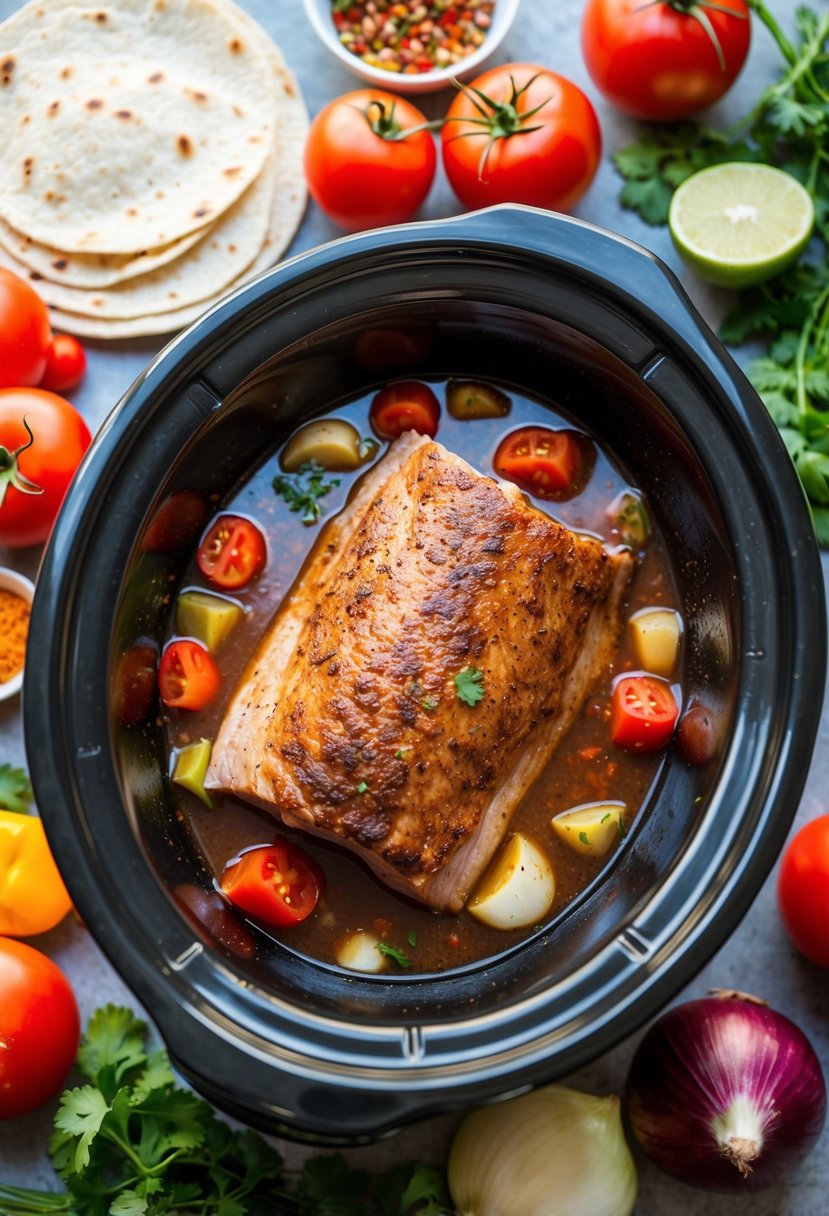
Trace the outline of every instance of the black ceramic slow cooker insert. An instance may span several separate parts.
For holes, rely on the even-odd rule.
[[[805,779],[822,697],[826,627],[820,566],[806,503],[778,433],[746,379],[692,307],[673,275],[644,249],[581,222],[529,209],[502,207],[472,215],[345,238],[297,257],[232,294],[166,348],[126,394],[96,438],[65,502],[44,559],[32,616],[31,644],[41,661],[27,665],[24,708],[31,771],[50,840],[78,910],[108,956],[156,1020],[177,1065],[198,1090],[227,1111],[265,1130],[326,1143],[367,1141],[409,1121],[564,1076],[612,1046],[654,1014],[704,964],[745,913],[785,840]],[[305,418],[379,380],[349,357],[356,336],[376,328],[428,324],[435,338],[421,374],[492,376],[534,396],[581,403],[576,421],[610,450],[643,489],[669,543],[678,573],[686,632],[686,693],[713,696],[729,731],[716,772],[693,770],[670,751],[628,837],[600,877],[550,925],[500,957],[440,975],[359,976],[277,948],[267,969],[241,961],[194,928],[171,899],[172,886],[194,871],[193,843],[169,810],[164,753],[151,734],[115,730],[110,711],[111,662],[136,625],[160,639],[181,557],[151,565],[136,542],[160,501],[178,488],[195,488],[222,500]]]

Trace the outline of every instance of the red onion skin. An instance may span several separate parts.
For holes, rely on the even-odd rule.
[[[752,1192],[772,1185],[810,1153],[820,1135],[826,1118],[826,1086],[818,1059],[806,1036],[789,1019],[762,1004],[733,995],[692,1000],[669,1011],[650,1027],[635,1053],[628,1076],[624,1102],[629,1128],[648,1157],[667,1173],[699,1189],[729,1193]],[[733,1097],[746,1094],[765,1118],[761,1144],[746,1176],[723,1154],[712,1127],[712,1119],[724,1113]]]

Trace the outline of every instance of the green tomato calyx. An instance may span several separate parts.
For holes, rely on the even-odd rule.
[[[28,436],[28,440],[12,451],[0,444],[0,508],[3,505],[8,487],[12,486],[21,493],[31,495],[39,495],[43,493],[43,488],[30,481],[20,472],[18,459],[20,455],[34,443],[34,435],[24,416],[23,424]]]

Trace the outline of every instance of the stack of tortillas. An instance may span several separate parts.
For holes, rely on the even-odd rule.
[[[0,26],[0,263],[32,283],[52,310],[53,327],[84,336],[112,338],[171,332],[191,322],[220,296],[279,259],[295,233],[306,201],[301,157],[309,118],[296,83],[270,36],[229,0],[34,0]]]

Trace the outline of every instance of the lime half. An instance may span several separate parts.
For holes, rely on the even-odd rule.
[[[715,285],[734,288],[750,286],[777,275],[796,259],[809,241],[814,221],[814,208],[810,196],[801,184],[788,173],[766,165],[747,163],[727,163],[699,171],[684,181],[674,193],[670,206],[669,225],[673,240],[684,261],[705,280]]]

